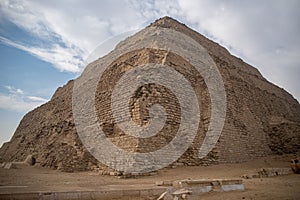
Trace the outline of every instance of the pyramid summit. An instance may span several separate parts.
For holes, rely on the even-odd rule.
[[[0,158],[2,162],[23,160],[29,155],[34,155],[39,165],[65,171],[77,171],[98,169],[134,172],[147,172],[174,165],[206,165],[216,163],[243,162],[253,158],[275,154],[294,153],[300,150],[300,105],[290,94],[265,79],[258,70],[229,53],[226,49],[172,18],[164,17],[132,36],[119,43],[114,50],[107,55],[89,64],[79,78],[69,81],[65,86],[58,88],[50,101],[26,114],[20,123],[11,140],[3,145],[0,150]]]

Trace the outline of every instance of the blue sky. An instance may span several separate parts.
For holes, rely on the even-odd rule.
[[[54,0],[50,1],[42,1],[0,0],[0,145],[10,139],[24,114],[50,99],[57,87],[64,85],[67,81],[78,76],[84,68],[86,60],[97,46],[107,40],[113,38],[107,45],[103,45],[103,54],[111,49],[115,43],[124,38],[126,32],[143,28],[156,19],[166,15],[170,16],[186,24],[190,27],[224,46],[232,53],[255,67],[270,81],[290,92],[295,98],[300,99],[300,83],[299,79],[300,71],[300,13],[298,9],[300,5],[300,0],[281,0],[225,1],[180,0],[175,1],[161,0],[137,0],[67,1]]]

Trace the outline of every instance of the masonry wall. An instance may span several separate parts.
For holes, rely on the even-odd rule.
[[[96,108],[99,120],[106,135],[113,143],[129,152],[149,152],[162,147],[173,138],[179,125],[180,111],[176,98],[169,89],[155,84],[148,84],[138,89],[135,94],[129,101],[129,105],[133,119],[139,124],[145,125],[149,122],[149,114],[146,109],[154,103],[159,103],[164,106],[168,114],[167,121],[161,132],[154,137],[145,139],[135,138],[121,131],[113,119],[110,102],[111,93],[118,79],[127,71],[139,65],[150,63],[165,63],[184,75],[192,85],[198,98],[201,111],[201,117],[197,134],[192,145],[173,165],[204,165],[223,162],[242,162],[254,158],[267,155],[297,152],[300,148],[300,105],[290,94],[269,82],[261,76],[257,69],[245,63],[240,59],[233,56],[224,48],[183,25],[169,18],[163,18],[150,25],[174,29],[192,37],[207,49],[219,69],[224,81],[227,97],[227,108],[225,124],[222,134],[216,146],[206,158],[199,160],[198,155],[198,150],[204,139],[210,121],[210,98],[206,85],[193,66],[181,57],[171,52],[149,49],[136,50],[120,57],[111,64],[105,72],[104,78],[99,82],[96,94]],[[73,80],[57,90],[50,101],[25,115],[10,142],[4,144],[0,151],[0,161],[24,160],[29,153],[35,155],[39,164],[43,166],[64,171],[77,171],[99,169],[110,170],[91,156],[82,144],[77,134],[72,113],[72,98]],[[97,66],[97,61],[91,64]]]

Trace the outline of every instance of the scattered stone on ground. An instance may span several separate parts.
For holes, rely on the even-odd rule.
[[[291,168],[287,168],[287,167],[285,168],[262,168],[258,170],[257,171],[256,173],[252,174],[247,174],[240,177],[247,179],[256,178],[271,177],[285,175],[292,174],[293,172]]]
[[[265,200],[300,199],[300,182],[299,175],[293,173],[285,175],[248,179],[243,179],[244,190],[229,191],[231,188],[222,187],[228,192],[221,192],[220,182],[212,180],[220,180],[230,179],[239,180],[243,174],[253,174],[261,169],[289,168],[290,160],[300,155],[289,154],[278,156],[270,156],[252,160],[244,163],[226,164],[222,164],[207,166],[182,166],[172,169],[171,168],[159,170],[157,175],[151,176],[140,176],[136,178],[120,179],[114,176],[104,175],[100,175],[96,172],[82,172],[68,173],[43,167],[36,165],[30,166],[26,164],[17,165],[17,168],[9,170],[0,167],[0,194],[24,193],[29,194],[35,191],[44,191],[40,195],[47,199],[65,196],[74,197],[91,195],[88,191],[98,191],[93,195],[106,200],[115,200],[121,198],[112,198],[115,196],[125,194],[129,195],[128,198],[122,198],[122,200],[156,200],[168,188],[173,187],[173,182],[177,180],[190,180],[191,182],[203,179],[213,181],[209,186],[216,187],[213,191],[201,194],[201,200],[218,200],[221,198],[225,200],[237,200],[246,199]],[[192,195],[186,195],[189,200],[199,199],[199,195],[194,198],[193,188],[183,188],[192,191]],[[173,192],[181,188],[175,188],[170,192],[171,196]],[[139,195],[143,195],[142,199]],[[0,199],[3,199],[1,195]],[[8,199],[14,199],[9,197]]]
[[[294,173],[299,174],[300,174],[300,167],[299,158],[295,158],[297,159],[292,159],[291,162],[291,168]]]
[[[24,163],[25,163],[31,166],[32,164],[33,166],[36,162],[36,160],[34,156],[32,155],[28,155],[24,161]]]

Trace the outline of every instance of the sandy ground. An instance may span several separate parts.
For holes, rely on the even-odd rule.
[[[254,173],[261,168],[280,167],[289,167],[289,163],[290,159],[295,158],[295,155],[286,155],[282,156],[271,156],[250,161],[245,163],[233,164],[222,164],[205,167],[204,166],[190,167],[178,167],[174,169],[163,169],[159,171],[157,175],[126,179],[120,179],[116,177],[99,175],[95,172],[65,173],[49,169],[42,168],[38,166],[28,166],[18,165],[16,169],[0,169],[0,194],[4,192],[50,191],[88,191],[106,188],[119,188],[134,187],[141,188],[145,185],[154,185],[158,181],[190,179],[237,178],[241,178],[242,175]],[[245,191],[223,192],[212,192],[201,195],[201,199],[215,200],[216,199],[268,199],[277,200],[300,199],[300,174],[291,174],[288,175],[266,178],[243,179]]]

